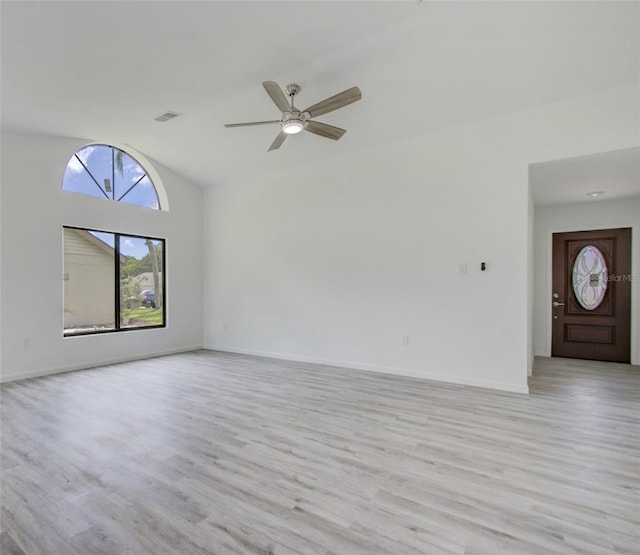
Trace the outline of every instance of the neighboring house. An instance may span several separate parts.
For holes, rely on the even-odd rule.
[[[150,291],[155,293],[155,288],[153,276],[153,272],[144,272],[132,278],[134,282],[138,283],[140,287],[140,291]],[[162,283],[162,272],[159,272],[158,275],[159,283]]]
[[[115,311],[114,302],[114,248],[85,230],[64,228],[64,329],[90,326],[99,327],[113,327]]]

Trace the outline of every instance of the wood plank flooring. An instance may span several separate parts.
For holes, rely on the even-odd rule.
[[[529,396],[309,364],[206,351],[189,353],[4,384],[1,390],[2,426],[2,512],[0,548],[3,555],[196,554],[469,554],[640,554],[640,367],[560,359],[540,359],[536,363]]]

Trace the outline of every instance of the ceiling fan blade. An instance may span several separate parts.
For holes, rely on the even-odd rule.
[[[361,99],[362,95],[360,89],[357,87],[353,87],[344,91],[322,101],[313,105],[305,110],[305,112],[309,112],[311,117],[316,117],[333,111],[357,101]]]
[[[311,121],[306,126],[305,130],[320,136],[331,139],[336,140],[340,139],[346,132],[346,129],[339,128],[334,126],[319,122]]]
[[[287,98],[282,90],[278,84],[272,81],[263,81],[263,86],[273,101],[280,110],[282,112],[288,111],[291,109]]]
[[[244,123],[224,124],[224,127],[228,128],[239,127],[251,126],[262,125],[277,123],[280,123],[280,120],[273,120],[269,121],[251,122]]]
[[[268,150],[269,151],[275,150],[279,148],[287,137],[287,133],[286,135],[282,130],[276,137],[272,144],[271,145]]]

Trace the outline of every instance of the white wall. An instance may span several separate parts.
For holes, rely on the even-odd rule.
[[[535,273],[534,330],[535,354],[539,356],[551,356],[551,304],[552,300],[551,279],[552,233],[559,232],[632,227],[632,275],[640,276],[640,197],[613,201],[595,200],[587,203],[571,204],[546,207],[537,207],[535,211],[535,234],[534,263]],[[640,279],[632,281],[631,363],[640,365]]]
[[[2,135],[2,210],[1,214],[2,306],[1,320],[2,338],[1,376],[4,381],[54,372],[199,347],[202,343],[202,191],[154,162],[169,197],[170,212],[156,211],[61,191],[61,181],[67,162],[76,150],[88,142],[51,137],[7,133]],[[167,327],[163,329],[130,331],[122,333],[63,338],[63,260],[62,249],[63,225],[82,227],[159,237],[167,239]]]
[[[628,87],[454,128],[335,158],[331,163],[300,165],[252,182],[215,187],[205,193],[205,347],[326,363],[516,391],[527,391],[528,342],[527,330],[528,170],[529,163],[638,145],[636,118],[638,103],[635,87]],[[461,262],[467,262],[467,274],[457,271]],[[487,262],[487,272],[480,272],[480,262]],[[402,346],[402,336],[409,336],[409,345]]]

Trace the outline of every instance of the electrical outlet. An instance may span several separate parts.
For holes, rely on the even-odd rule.
[[[404,346],[408,346],[409,342],[409,336],[405,335],[406,336],[402,336],[402,345]]]
[[[23,345],[25,349],[26,349],[30,348],[31,344],[31,338],[29,337],[25,337],[23,341]]]

